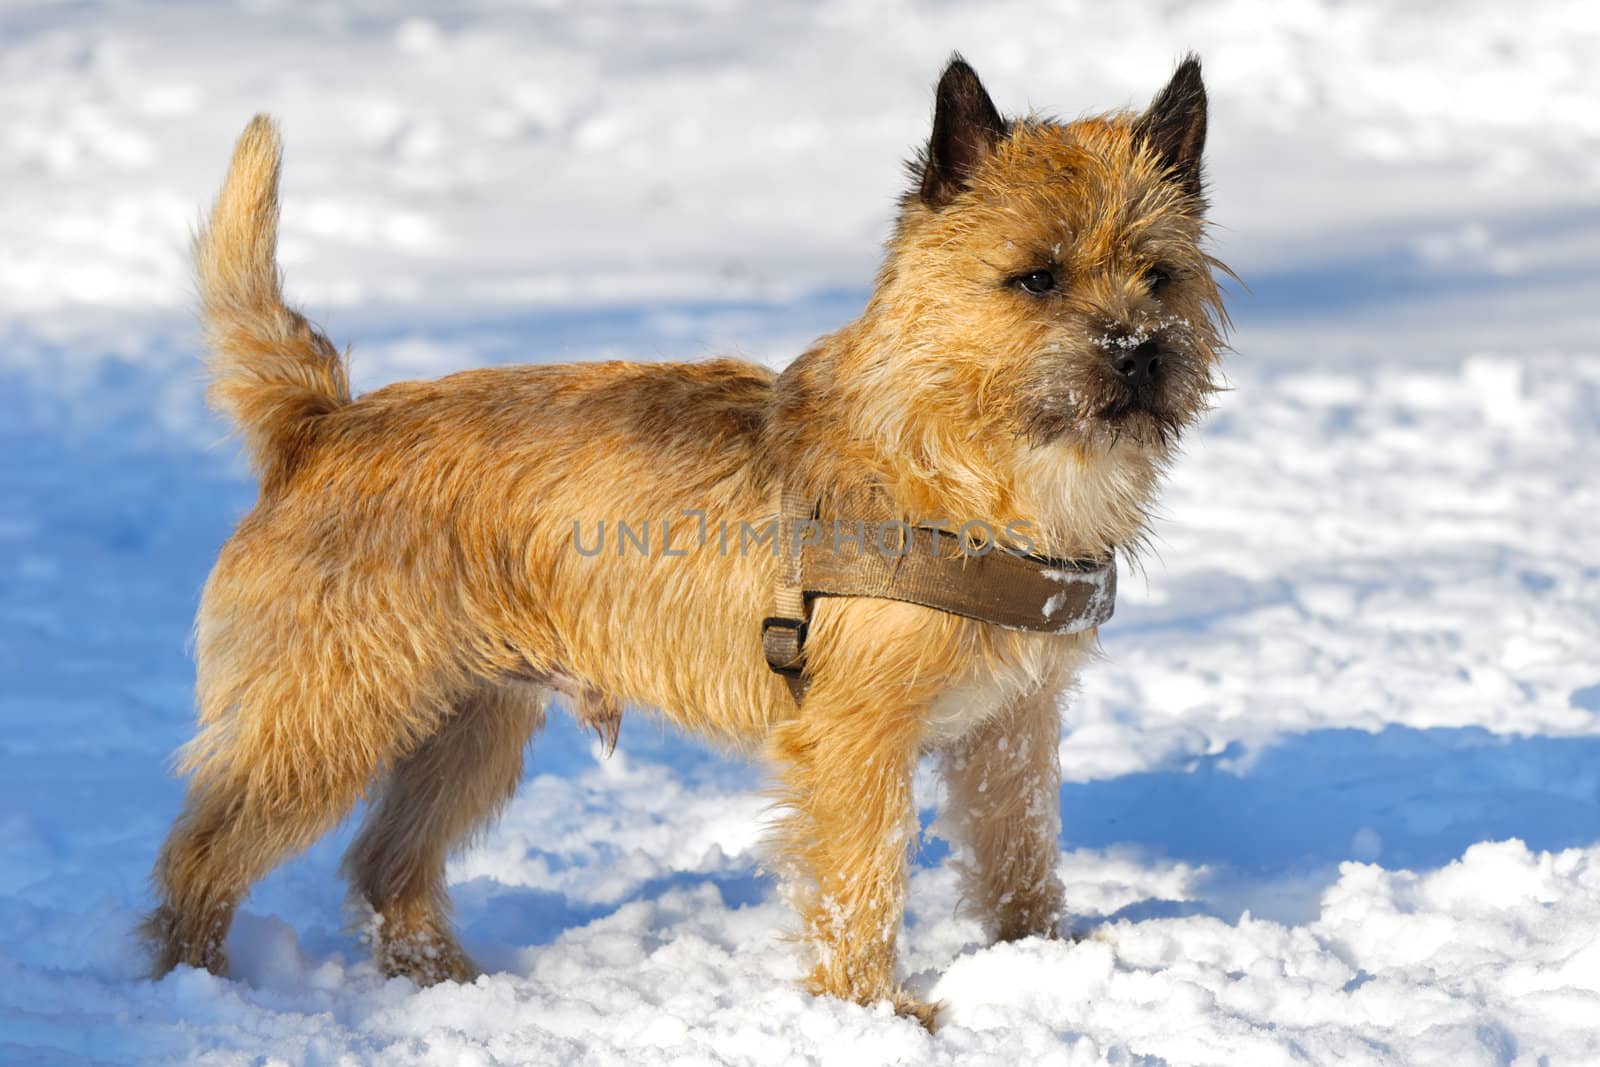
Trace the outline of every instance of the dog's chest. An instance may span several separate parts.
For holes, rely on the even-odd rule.
[[[1072,673],[1093,645],[1093,633],[1069,635],[1026,633],[991,629],[992,651],[973,672],[952,680],[951,684],[932,701],[924,714],[924,743],[928,748],[941,747],[959,740],[1007,707],[1046,688],[1058,690],[1066,686]]]

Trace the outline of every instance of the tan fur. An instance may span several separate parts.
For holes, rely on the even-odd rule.
[[[909,198],[866,313],[801,357],[780,377],[740,361],[504,367],[385,387],[353,401],[337,350],[283,302],[274,259],[279,143],[264,116],[249,124],[196,253],[215,404],[238,423],[261,480],[261,499],[225,546],[206,585],[197,622],[199,733],[181,755],[190,795],[154,870],[162,902],[146,924],[158,976],[180,962],[222,972],[229,919],[255,879],[338,823],[363,796],[375,801],[344,865],[355,894],[375,909],[379,965],[424,983],[476,973],[449,927],[443,863],[509,799],[552,690],[573,697],[579,715],[613,744],[623,705],[653,707],[682,728],[771,760],[782,791],[776,851],[816,957],[808,988],[865,1003],[886,998],[931,1026],[934,1011],[896,989],[892,964],[917,826],[909,783],[920,753],[944,750],[955,826],[971,848],[964,872],[968,902],[1000,938],[1055,934],[1062,901],[1055,877],[1058,699],[1095,637],[1020,634],[904,603],[826,598],[815,605],[803,708],[764,663],[758,635],[780,561],[768,550],[738,551],[738,524],[776,517],[781,484],[798,485],[825,503],[871,486],[907,518],[1030,522],[1037,551],[1088,557],[1136,544],[1174,432],[1202,409],[1217,351],[1217,298],[1196,203],[1182,196],[1124,114],[1069,123],[1015,122],[948,206]],[[1107,317],[1132,329],[1157,316],[1180,321],[1182,361],[1156,415],[1115,420],[1090,398],[1105,357],[1094,332]],[[1071,280],[1054,300],[1029,298],[1004,280],[1051,255]],[[616,550],[618,520],[670,535],[677,555]],[[1187,278],[1161,303],[1142,289],[1138,273],[1156,259],[1183,266]],[[574,523],[586,544],[604,522],[606,551],[589,557],[574,548]],[[703,509],[712,535],[701,545],[685,509]],[[734,551],[718,549],[718,523],[734,528]]]
[[[1059,704],[1066,675],[1012,699],[1003,710],[944,751],[943,770],[949,793],[942,828],[963,850],[957,863],[966,904],[997,940],[1008,941],[1043,932],[1053,933],[1062,909],[1061,887],[1056,872],[1056,841],[1060,831],[1058,750],[1060,718]]]
[[[425,984],[443,979],[470,980],[477,970],[457,946],[445,919],[449,906],[443,871],[449,849],[483,829],[513,794],[520,779],[524,748],[544,721],[543,695],[520,687],[485,685],[477,694],[462,701],[437,732],[397,764],[382,785],[360,831],[345,857],[344,868],[354,895],[380,918],[374,945],[380,967],[389,975],[408,974]]]

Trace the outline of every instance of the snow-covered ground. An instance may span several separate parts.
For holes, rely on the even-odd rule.
[[[1600,1063],[1600,290],[1600,8],[1591,3],[1090,3],[681,5],[320,2],[21,4],[0,5],[0,971],[0,1062],[429,1063]],[[744,353],[777,365],[859,308],[941,60],[964,51],[1005,108],[1075,112],[1146,101],[1186,48],[1202,52],[1211,89],[1215,248],[1242,276],[1229,392],[1174,472],[1148,573],[1133,577],[1067,721],[1062,868],[1083,940],[987,948],[961,917],[936,837],[921,851],[902,956],[909,984],[949,1006],[937,1036],[881,1011],[805,998],[792,985],[802,962],[758,853],[760,774],[630,717],[609,763],[564,719],[537,742],[524,788],[497,830],[451,867],[465,942],[492,973],[469,987],[383,982],[346,926],[334,871],[348,828],[273,875],[246,903],[232,938],[233,979],[184,970],[151,984],[128,932],[148,900],[144,877],[182,792],[165,761],[190,730],[189,622],[208,563],[253,493],[238,457],[201,406],[184,243],[249,113],[276,112],[289,142],[283,253],[293,295],[353,350],[362,386],[494,361]],[[931,774],[919,783],[929,821],[940,799]]]

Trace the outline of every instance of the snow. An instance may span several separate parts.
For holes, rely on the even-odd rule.
[[[1080,632],[1104,624],[1113,614],[1115,603],[1116,576],[1115,561],[1111,560],[1104,565],[1084,570],[1066,570],[1047,568],[1041,570],[1042,577],[1060,586],[1089,585],[1091,589],[1083,610],[1060,624],[1056,633]],[[1070,594],[1064,590],[1047,598],[1042,608],[1042,616],[1050,621],[1067,603]]]
[[[387,4],[7,4],[0,36],[0,389],[0,1063],[1222,1063],[1582,1064],[1600,1061],[1600,495],[1591,460],[1600,444],[1599,15],[1590,3],[1217,3],[861,5]],[[184,970],[150,984],[129,931],[149,900],[145,876],[182,793],[166,769],[191,727],[190,620],[210,559],[253,495],[242,462],[200,402],[185,241],[247,116],[268,109],[282,119],[288,146],[283,252],[290,290],[354,356],[359,386],[499,361],[743,353],[776,366],[859,309],[941,59],[955,47],[975,64],[1003,107],[1077,111],[1146,101],[1188,47],[1207,64],[1216,250],[1250,286],[1229,291],[1237,328],[1226,393],[1174,471],[1144,573],[1124,573],[1104,650],[1065,713],[1062,871],[1080,940],[987,947],[957,905],[944,843],[930,836],[915,869],[901,964],[910,987],[947,1005],[936,1036],[887,1012],[804,997],[787,912],[758,859],[765,812],[760,772],[628,716],[612,759],[563,717],[536,742],[523,788],[497,828],[449,869],[465,943],[490,973],[474,984],[421,990],[372,969],[334,874],[348,826],[268,878],[245,904],[232,939],[233,979]],[[940,802],[936,775],[917,780],[925,826]]]

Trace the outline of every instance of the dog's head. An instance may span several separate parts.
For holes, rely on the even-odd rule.
[[[912,165],[914,188],[906,195],[874,303],[927,390],[951,390],[945,409],[954,413],[965,398],[971,416],[990,429],[1009,428],[1027,448],[1072,447],[1079,455],[1129,450],[1159,461],[1217,388],[1214,377],[1226,317],[1213,271],[1221,266],[1203,250],[1204,211],[1201,163],[1208,107],[1197,59],[1186,59],[1146,112],[1111,114],[1065,123],[1039,118],[1003,119],[972,68],[957,56],[940,78],[931,141]]]

